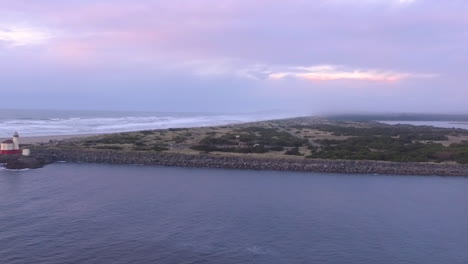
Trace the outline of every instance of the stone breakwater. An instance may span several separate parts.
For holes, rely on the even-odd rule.
[[[385,174],[404,175],[427,175],[450,176],[468,176],[468,165],[423,163],[409,163],[366,161],[336,160],[296,159],[284,159],[260,158],[245,156],[222,156],[206,154],[195,155],[183,154],[136,152],[102,151],[83,151],[52,149],[38,149],[34,151],[34,156],[41,159],[82,163],[130,164],[206,168],[246,169],[261,170],[291,171],[310,172],[345,173]]]
[[[52,160],[26,156],[18,155],[0,155],[0,167],[2,167],[8,169],[16,170],[23,169],[34,169],[41,168],[46,165],[54,161]]]

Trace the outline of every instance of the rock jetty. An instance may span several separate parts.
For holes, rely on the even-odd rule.
[[[384,174],[403,175],[427,175],[450,176],[468,176],[468,165],[437,163],[410,163],[367,161],[339,160],[299,159],[287,159],[259,158],[248,156],[227,156],[208,154],[191,155],[187,154],[176,154],[160,152],[136,152],[110,151],[98,150],[94,151],[50,149],[38,149],[34,151],[35,157],[42,160],[87,163],[126,164],[155,165],[185,167],[212,168],[241,169],[266,170],[311,172],[346,173]]]
[[[0,166],[5,168],[8,169],[16,170],[23,169],[34,169],[41,168],[46,165],[52,162],[53,162],[53,160],[45,158],[40,158],[31,156],[13,155],[0,155]]]

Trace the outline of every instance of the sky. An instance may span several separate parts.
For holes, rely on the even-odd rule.
[[[244,112],[278,110],[313,113],[336,112],[421,112],[468,113],[468,0],[255,0],[66,0],[0,0],[0,108],[174,111],[183,112]]]

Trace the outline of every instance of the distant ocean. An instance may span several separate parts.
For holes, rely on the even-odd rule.
[[[5,137],[9,137],[14,131],[18,131],[21,136],[38,136],[61,135],[90,134],[119,132],[134,131],[153,129],[178,128],[183,127],[195,127],[241,123],[288,117],[289,116],[267,113],[241,114],[211,114],[189,113],[169,113],[147,112],[122,112],[100,111],[64,111],[42,110],[0,110],[0,138]]]

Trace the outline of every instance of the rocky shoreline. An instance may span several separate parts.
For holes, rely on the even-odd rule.
[[[468,176],[468,165],[427,163],[410,163],[367,161],[339,160],[295,159],[260,158],[245,156],[222,156],[206,154],[195,155],[183,154],[140,152],[106,151],[82,151],[55,149],[34,149],[34,157],[39,160],[50,161],[61,161],[81,163],[128,164],[172,166],[179,167],[208,168],[243,169],[260,170],[293,171],[308,172],[347,173],[378,174],[403,175],[426,175],[449,176]]]
[[[0,155],[0,167],[13,170],[28,169],[36,169],[41,168],[48,164],[52,163],[55,160],[50,158],[44,157],[29,156],[15,155]]]

